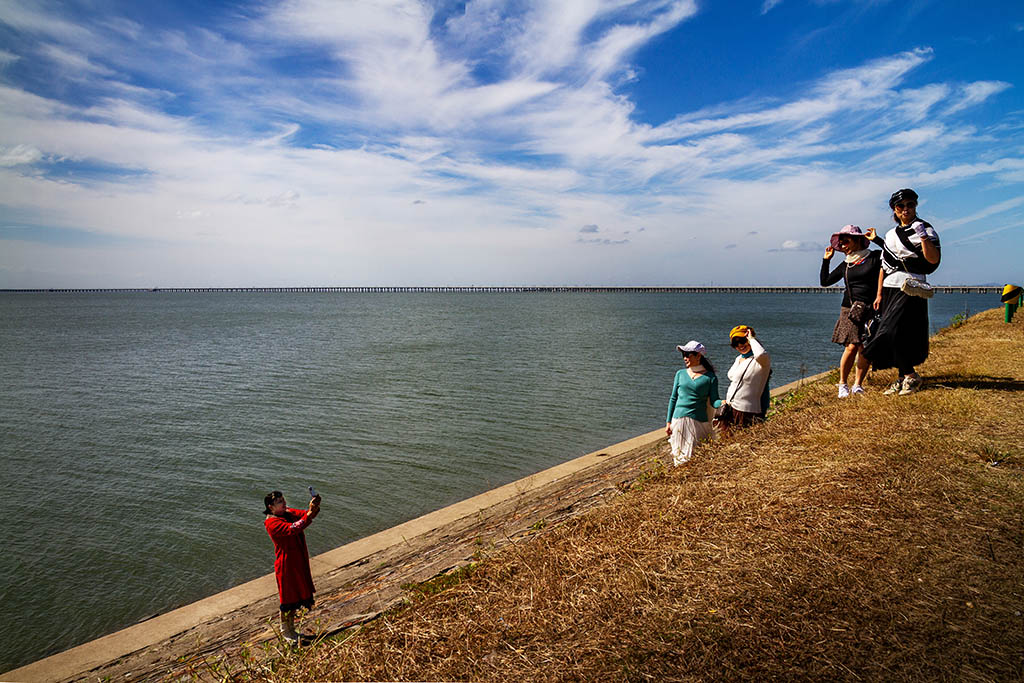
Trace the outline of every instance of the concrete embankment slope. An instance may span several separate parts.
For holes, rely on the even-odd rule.
[[[304,623],[318,623],[321,631],[333,632],[372,618],[402,598],[402,585],[427,579],[469,560],[479,550],[490,549],[534,535],[539,527],[583,511],[617,494],[623,486],[638,476],[664,442],[664,432],[661,428],[575,459],[311,558],[311,567],[317,589],[317,604]],[[226,652],[275,637],[270,625],[277,613],[276,583],[273,573],[1,675],[0,681],[57,681],[87,678],[161,678],[181,668],[180,662],[216,652]],[[800,382],[774,389],[775,396],[792,391]],[[802,380],[809,383],[828,373]]]

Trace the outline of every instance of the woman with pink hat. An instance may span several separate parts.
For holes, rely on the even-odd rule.
[[[705,356],[706,348],[699,342],[692,340],[675,348],[682,353],[685,367],[676,373],[668,407],[666,429],[675,467],[683,464],[691,458],[696,444],[712,436],[712,428],[708,407],[717,408],[723,404],[719,396],[719,384],[712,365]]]
[[[832,335],[832,341],[845,347],[839,367],[838,397],[843,398],[864,393],[863,385],[870,363],[863,353],[863,344],[865,340],[864,325],[874,314],[872,305],[876,296],[879,270],[881,265],[881,251],[870,251],[868,238],[856,225],[847,225],[831,235],[829,247],[825,250],[820,271],[820,286],[828,287],[844,279],[845,286],[841,310]],[[829,272],[830,262],[836,250],[845,254],[844,262]],[[856,370],[852,387],[847,382],[855,364]]]

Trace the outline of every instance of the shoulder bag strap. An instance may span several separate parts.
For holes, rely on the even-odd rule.
[[[889,264],[895,270],[903,270],[909,273],[903,260],[885,243],[883,237],[882,250],[882,261]],[[906,240],[905,244],[909,243],[897,226],[896,230],[898,238],[902,241]],[[911,250],[913,250],[911,245]]]
[[[845,263],[846,267],[844,271],[844,285],[846,292],[847,297],[849,300],[852,308],[854,300],[852,296],[852,292],[850,291],[849,284],[848,273],[849,275],[849,263]]]
[[[747,358],[748,362],[744,368],[743,372],[740,377],[735,384],[730,387],[735,386],[735,389],[728,393],[727,400],[732,400],[741,385],[744,378],[746,374],[750,367],[750,362],[756,362],[753,357],[748,359]]]
[[[919,245],[915,245],[910,241],[908,236],[904,232],[902,228],[898,227],[896,230],[897,236],[903,245],[910,251],[919,256],[923,256],[923,248]]]

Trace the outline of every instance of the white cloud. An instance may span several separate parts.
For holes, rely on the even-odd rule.
[[[978,233],[956,240],[950,241],[946,243],[947,251],[949,247],[978,241],[983,242],[993,235],[1010,231],[1020,231],[1024,232],[1024,222],[1018,222],[1009,225],[1005,225]]]
[[[1017,172],[1024,171],[1024,158],[1004,158],[988,163],[964,164],[954,164],[938,170],[919,174],[920,181],[924,183],[942,185],[990,174],[1000,174],[1006,172]]]
[[[42,159],[42,153],[37,149],[31,146],[25,145],[17,145],[10,148],[0,147],[0,167],[8,167],[26,164],[32,164]]]
[[[32,34],[47,36],[58,39],[74,41],[88,38],[91,34],[88,30],[63,18],[58,5],[47,0],[5,0],[0,6],[0,22],[20,31]]]
[[[951,88],[945,84],[930,84],[924,87],[913,89],[905,89],[900,91],[897,103],[897,107],[904,112],[911,121],[919,121],[927,115],[935,105],[946,100]]]
[[[328,48],[348,75],[337,84],[351,91],[373,109],[374,115],[393,122],[438,121],[432,115],[434,98],[441,98],[453,89],[469,86],[468,67],[463,61],[443,59],[429,33],[432,15],[424,4],[410,0],[393,0],[374,3],[339,3],[328,0],[290,0],[270,8],[260,25],[261,30],[277,39],[314,43]]]
[[[955,113],[967,108],[978,105],[992,96],[1012,87],[1009,83],[998,81],[978,81],[961,86],[956,94],[957,98],[946,111],[947,114]]]
[[[591,78],[606,79],[622,68],[626,57],[654,37],[671,29],[682,21],[695,15],[698,10],[694,1],[671,2],[650,21],[631,24],[619,24],[612,27],[585,52]]]
[[[887,142],[889,145],[906,149],[920,146],[924,144],[932,142],[940,138],[946,132],[945,127],[940,124],[934,124],[926,126],[901,131],[888,137]]]
[[[94,63],[84,55],[55,45],[46,45],[41,48],[41,53],[49,59],[57,63],[65,69],[68,74],[74,77],[85,75],[111,76],[115,73],[106,67]]]
[[[809,242],[795,240],[784,240],[780,246],[780,250],[791,251],[816,251],[820,250],[820,246]]]
[[[986,207],[980,211],[958,219],[948,221],[944,224],[946,230],[954,229],[967,224],[973,223],[1024,205],[1024,194]]]
[[[876,60],[862,67],[837,71],[822,79],[811,88],[812,96],[777,106],[765,107],[753,102],[745,104],[754,111],[702,118],[700,113],[684,115],[651,131],[649,140],[676,140],[719,132],[773,126],[801,127],[814,124],[830,116],[859,112],[888,110],[895,99],[894,89],[908,72],[931,58],[931,50],[919,49],[888,58]]]

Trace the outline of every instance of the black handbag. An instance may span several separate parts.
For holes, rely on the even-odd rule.
[[[881,318],[880,316],[876,314],[864,323],[861,336],[862,340],[870,339],[877,331]]]

